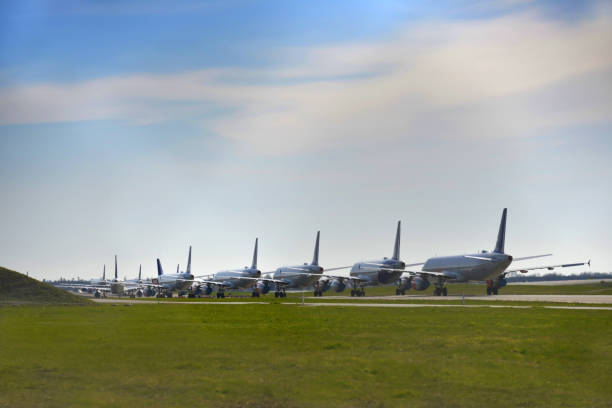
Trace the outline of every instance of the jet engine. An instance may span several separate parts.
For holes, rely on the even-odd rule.
[[[412,277],[403,277],[399,279],[398,284],[398,288],[396,288],[400,291],[408,290],[412,287],[411,286]]]
[[[262,294],[267,294],[271,289],[273,285],[269,282],[265,281],[258,281],[256,287],[258,291]]]
[[[500,277],[497,281],[497,287],[500,288],[501,288],[507,285],[508,282],[507,281],[505,278]]]
[[[411,285],[414,290],[421,291],[425,290],[430,286],[430,282],[427,279],[420,276],[414,276],[411,280]]]
[[[146,297],[150,297],[155,296],[156,292],[153,288],[149,287],[148,287],[144,290],[144,294]]]
[[[331,279],[328,284],[329,288],[330,289],[338,293],[344,291],[346,287],[346,283],[341,279]]]

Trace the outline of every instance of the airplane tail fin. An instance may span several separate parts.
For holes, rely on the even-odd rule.
[[[115,255],[115,273],[114,276],[116,281],[118,279],[118,275],[117,260],[117,255]]]
[[[257,265],[258,249],[258,238],[256,238],[254,249],[252,262],[251,269],[257,269]]]
[[[188,274],[191,274],[191,247],[190,245],[189,251],[187,267],[185,272]],[[177,272],[178,274],[178,269]]]
[[[160,260],[159,259],[158,257],[157,260],[157,264],[158,276],[159,276],[163,275],[163,271]]]
[[[400,245],[401,225],[401,221],[398,221],[394,249],[392,260],[399,260],[400,254]]]
[[[320,235],[320,231],[318,231],[317,234],[314,252],[312,263],[312,265],[318,265],[319,253],[319,247]]]
[[[179,268],[180,264],[177,264],[177,269],[176,273],[179,274]]]
[[[105,266],[104,264],[103,271],[103,275],[102,280],[106,280],[105,275]]]
[[[501,220],[495,248],[493,252],[498,253],[504,253],[505,238],[506,226],[507,208],[504,208]]]
[[[140,282],[141,278],[141,264],[139,267],[139,272],[138,279]]]

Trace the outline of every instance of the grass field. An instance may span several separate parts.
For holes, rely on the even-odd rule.
[[[203,305],[150,305],[123,306],[45,307],[29,306],[0,308],[0,407],[133,406],[317,407],[322,406],[422,407],[559,406],[612,407],[612,315],[611,311],[486,309],[390,309],[316,308],[282,305],[204,306]]]
[[[612,284],[608,283],[600,284],[589,284],[563,285],[509,285],[500,290],[499,294],[537,295],[612,295]],[[274,298],[273,292],[258,298],[251,298],[251,291],[248,292],[232,292],[230,297],[220,300],[214,297],[193,299],[183,298],[164,299],[161,301],[200,301],[205,300],[226,302],[235,299],[242,301],[251,301],[258,302],[262,301],[287,302],[295,302],[302,298],[302,292],[287,292],[287,299]],[[323,297],[314,298],[311,290],[303,292],[307,302],[320,302],[331,296],[343,296],[348,301],[372,301],[367,297],[395,295],[395,286],[376,286],[366,288],[366,297],[350,297],[350,291],[346,290],[342,293],[326,292]],[[464,294],[468,302],[477,304],[490,302],[475,300],[470,300],[470,296],[482,296],[486,294],[484,285],[463,283],[452,283],[447,285],[449,296],[460,296]],[[377,300],[377,302],[401,302],[416,303],[423,302],[432,303],[431,299],[423,300],[419,297],[432,295],[431,290],[422,291],[409,290],[404,297],[387,300]],[[447,300],[440,296],[437,302],[460,303],[462,302]],[[497,305],[511,302],[496,302]],[[139,298],[143,300],[150,300],[154,298]],[[550,303],[540,301],[541,305]]]
[[[31,278],[21,273],[0,267],[0,305],[5,304],[62,304],[66,305],[71,304],[91,304],[89,300],[81,296],[78,296],[50,285]]]
[[[601,283],[592,284],[560,285],[507,285],[499,290],[499,294],[568,294],[566,295],[577,294],[612,295],[612,284],[608,283],[600,284]],[[471,296],[473,295],[482,296],[486,295],[486,287],[484,284],[462,283],[447,283],[448,295],[462,295]],[[395,286],[378,286],[376,287],[366,287],[366,292],[367,296],[376,296],[395,295]],[[424,291],[408,290],[405,295],[424,295],[431,296],[433,291],[433,286]],[[343,293],[337,294],[330,292],[326,292],[325,295],[345,295],[350,297],[350,291],[346,289]]]
[[[588,284],[560,285],[509,285],[499,290],[499,294],[548,294],[571,295],[612,295],[612,283],[590,283]],[[484,284],[462,283],[447,283],[448,295],[482,296],[486,295],[486,287]],[[367,296],[380,296],[395,295],[395,286],[372,286],[365,289]],[[431,296],[433,291],[433,286],[424,291],[420,291],[410,290],[406,292],[406,296]],[[323,297],[330,296],[345,296],[350,298],[350,290],[347,289],[341,293],[329,292],[325,292]],[[294,297],[302,297],[301,292],[289,292],[287,296]],[[236,292],[236,294],[249,297],[252,293],[251,292]],[[304,291],[305,296],[313,296],[312,290]],[[273,292],[264,296],[267,298],[274,298]]]

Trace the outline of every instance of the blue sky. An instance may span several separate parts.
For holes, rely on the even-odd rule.
[[[322,230],[321,262],[330,267],[390,253],[395,221],[403,220],[403,259],[414,263],[432,256],[492,248],[502,207],[509,207],[507,249],[517,256],[553,252],[559,262],[593,258],[593,271],[612,270],[610,229],[612,129],[612,9],[609,2],[534,2],[530,1],[405,3],[399,2],[23,2],[4,2],[0,7],[0,184],[5,194],[0,206],[4,234],[0,241],[2,265],[41,277],[96,276],[118,253],[121,275],[134,275],[140,262],[146,274],[153,274],[156,256],[168,264],[184,263],[188,244],[194,245],[194,269],[203,273],[248,264],[253,238],[260,236],[262,269],[309,260],[316,230]]]

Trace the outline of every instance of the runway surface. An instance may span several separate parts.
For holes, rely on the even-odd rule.
[[[612,295],[496,295],[492,296],[466,296],[465,300],[469,302],[470,300],[489,301],[514,301],[537,302],[581,303],[596,304],[612,304]],[[403,296],[377,296],[358,298],[369,300],[426,300],[430,301],[451,300],[461,300],[462,296],[448,296],[444,297],[411,295]],[[339,299],[348,300],[347,296],[325,296],[323,299]],[[321,299],[319,298],[310,297],[307,299]]]
[[[398,308],[448,307],[455,308],[459,307],[468,308],[505,308],[526,309],[536,307],[541,307],[553,309],[590,310],[607,310],[612,311],[612,296],[564,295],[499,295],[494,297],[480,297],[474,296],[465,299],[468,304],[430,303],[375,303],[376,300],[411,299],[422,299],[435,301],[446,300],[462,300],[457,296],[449,296],[444,298],[436,297],[397,296],[375,297],[365,297],[356,302],[331,302],[299,303],[287,302],[281,304],[290,306],[319,307],[365,307]],[[97,303],[130,305],[145,304],[215,305],[242,305],[253,304],[266,305],[271,303],[263,301],[254,302],[234,301],[168,301],[121,299],[110,299],[92,299]],[[607,306],[542,306],[520,305],[469,304],[469,300],[495,300],[541,302],[592,303],[598,303]],[[325,299],[341,299],[348,300],[347,297],[330,297]]]
[[[410,303],[360,303],[333,303],[306,303],[301,306],[311,307],[319,307],[331,306],[342,307],[369,307],[392,308],[419,308],[428,307],[473,308],[502,308],[525,309],[535,308],[540,306],[518,305],[486,305],[482,304],[478,305],[446,304],[440,303],[436,304]],[[605,306],[542,306],[543,308],[552,309],[585,310],[605,310],[612,311],[612,306],[607,307]]]
[[[228,302],[222,301],[215,302],[203,301],[168,301],[146,300],[124,299],[107,298],[103,299],[90,299],[97,303],[116,304],[178,304],[201,305],[234,305],[257,304],[270,304],[267,302],[251,302],[229,301]]]
[[[552,286],[577,285],[598,284],[601,282],[612,283],[612,279],[587,279],[583,280],[571,280],[549,281],[539,281],[513,282],[509,282],[508,285],[529,285]]]

